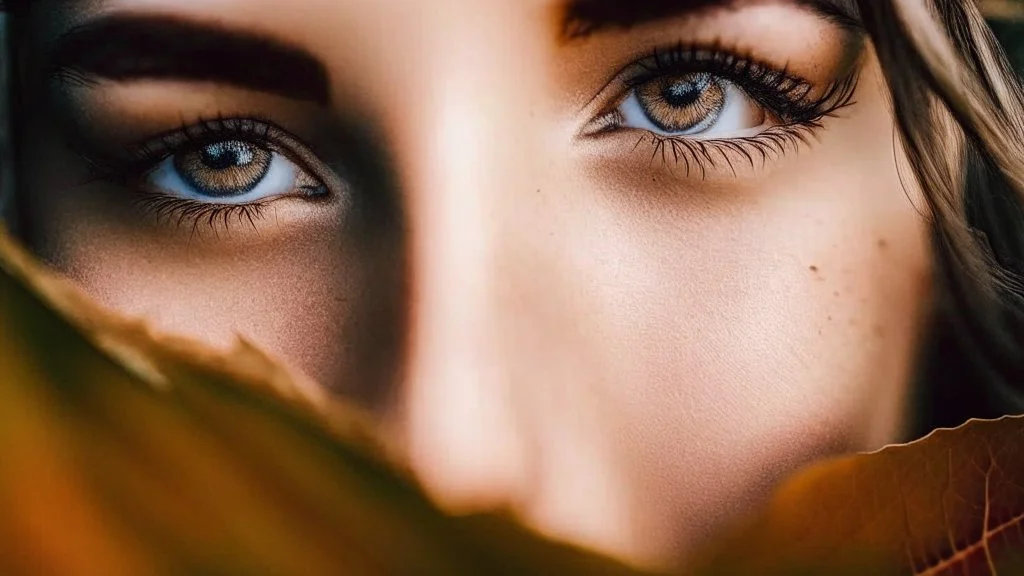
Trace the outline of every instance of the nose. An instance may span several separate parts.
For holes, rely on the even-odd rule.
[[[465,23],[450,38],[433,39],[432,76],[424,78],[419,100],[403,108],[413,112],[403,123],[405,189],[411,272],[410,337],[400,405],[402,438],[410,464],[428,490],[449,507],[518,506],[527,493],[530,474],[529,431],[514,380],[515,367],[532,364],[525,351],[508,345],[508,332],[514,328],[510,315],[529,312],[511,309],[507,300],[520,278],[509,269],[509,250],[515,242],[504,235],[514,226],[515,214],[506,204],[527,189],[526,177],[534,173],[529,156],[518,153],[529,146],[530,133],[521,120],[522,106],[509,105],[509,94],[521,93],[523,86],[512,86],[507,68],[493,60],[502,53],[494,49],[487,57],[460,48],[466,46],[494,46],[493,38],[468,38],[464,35],[486,36],[490,25],[485,10],[472,9],[461,15],[476,14],[479,24]]]
[[[472,113],[452,107],[442,111],[430,173],[424,179],[423,200],[414,211],[411,241],[413,272],[411,335],[403,398],[404,421],[411,464],[427,485],[442,498],[477,505],[495,503],[520,489],[525,469],[524,431],[518,416],[507,364],[515,359],[500,344],[505,323],[495,285],[500,282],[501,247],[495,243],[488,200],[480,194],[488,185],[486,161],[473,152],[483,146],[481,125]]]
[[[549,55],[536,28],[535,13],[518,2],[451,1],[417,20],[424,35],[416,70],[406,69],[401,79],[405,90],[388,93],[390,135],[405,208],[409,302],[405,362],[392,424],[410,466],[430,494],[448,509],[504,508],[547,534],[625,554],[631,528],[628,493],[613,420],[599,355],[601,298],[588,291],[588,275],[579,266],[588,224],[585,215],[570,208],[579,200],[566,190],[564,122],[557,111],[547,108]]]

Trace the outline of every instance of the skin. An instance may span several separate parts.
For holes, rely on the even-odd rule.
[[[904,438],[906,403],[932,284],[926,224],[915,207],[917,192],[902,185],[881,74],[869,45],[857,64],[861,74],[854,101],[806,141],[762,162],[707,165],[704,176],[660,156],[635,130],[589,137],[580,134],[615,97],[603,89],[625,65],[665,43],[722,41],[825,86],[849,55],[838,27],[786,2],[747,2],[566,42],[559,37],[554,0],[345,0],[213,0],[106,0],[78,12],[44,0],[35,14],[61,15],[37,22],[39,41],[105,11],[167,12],[272,36],[302,47],[323,61],[330,74],[332,101],[325,107],[216,84],[179,81],[103,82],[61,90],[28,113],[24,185],[32,246],[95,297],[117,310],[147,317],[159,328],[227,346],[240,333],[336,392],[368,406],[430,493],[453,510],[505,506],[541,532],[651,566],[673,563],[760,501],[777,480],[797,467],[830,454],[873,449]],[[51,109],[65,110],[72,129],[100,147],[136,142],[196,119],[257,113],[285,127],[333,169],[357,151],[380,159],[380,167],[356,182],[334,169],[330,202],[280,197],[254,225],[236,220],[206,228],[155,217],[126,200],[132,191],[111,183],[91,182]],[[369,192],[384,200],[371,212],[355,199]]]

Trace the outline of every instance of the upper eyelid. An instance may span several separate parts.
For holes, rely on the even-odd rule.
[[[579,115],[585,118],[592,118],[604,110],[595,110],[595,108],[604,108],[608,106],[607,102],[610,98],[609,92],[617,90],[624,92],[615,97],[624,97],[631,87],[630,83],[645,71],[644,63],[649,62],[657,55],[659,47],[655,48],[644,53],[639,54],[615,72],[598,90],[595,95],[585,102],[580,108]],[[755,57],[752,50],[728,47],[719,40],[712,42],[688,44],[690,48],[711,53],[717,52],[729,54],[737,59],[775,71],[786,73],[791,79],[810,85],[808,81],[793,74],[787,70],[776,67]],[[682,41],[676,43],[675,47],[688,46]],[[587,130],[583,129],[577,136],[581,135]],[[584,126],[590,122],[585,120]]]
[[[132,163],[137,171],[141,171],[148,166],[186,149],[226,140],[240,140],[263,147],[273,152],[279,153],[298,163],[302,167],[317,172],[313,167],[307,166],[315,155],[311,152],[303,154],[308,148],[302,141],[271,121],[253,117],[218,119],[213,120],[200,120],[193,124],[166,131],[151,137],[142,142],[127,146],[128,153],[136,157]]]
[[[648,73],[647,78],[651,80],[676,72],[675,67],[685,68],[685,72],[706,72],[718,75],[739,85],[749,96],[778,113],[803,114],[816,107],[826,107],[833,100],[842,100],[847,90],[855,88],[858,74],[855,68],[850,73],[822,86],[819,94],[815,94],[816,87],[814,83],[790,72],[788,66],[780,67],[758,60],[755,56],[747,56],[739,51],[706,49],[693,46],[688,49],[692,55],[690,60],[660,64],[665,69],[656,69]],[[641,84],[646,78],[640,77],[636,81]],[[678,57],[673,52],[670,57]]]
[[[162,132],[148,138],[140,143],[129,146],[129,148],[142,152],[153,147],[162,145],[168,149],[178,149],[192,145],[201,145],[210,141],[224,140],[230,138],[242,140],[263,141],[286,132],[274,126],[272,122],[254,119],[217,118],[213,120],[207,120],[201,119],[192,124],[184,124],[180,127]],[[249,124],[249,128],[236,125],[243,122]],[[258,128],[261,132],[256,132],[253,127]]]
[[[723,60],[731,66],[743,65],[749,75],[756,71],[763,75],[772,75],[780,82],[775,88],[786,86],[785,93],[799,92],[799,100],[807,99],[815,86],[809,81],[790,72],[787,67],[779,67],[758,59],[750,50],[728,47],[719,41],[708,43],[685,44],[680,41],[670,48],[656,48],[645,56],[638,57],[615,73],[612,77],[588,103],[581,112],[584,118],[576,137],[585,137],[593,133],[591,126],[613,112],[638,84],[673,72],[651,64],[658,61],[663,67],[666,63],[661,58],[675,58],[677,54],[687,53],[692,56],[690,60],[670,62],[671,65],[686,66],[688,71],[698,72],[702,71],[723,74]],[[739,82],[740,78],[725,78]]]
[[[655,76],[673,65],[685,65],[691,68],[693,72],[723,72],[724,67],[742,64],[747,70],[776,75],[784,79],[794,87],[813,87],[813,83],[789,70],[787,66],[778,67],[761,60],[750,50],[730,48],[720,42],[704,45],[686,45],[680,42],[669,51],[655,49],[654,53],[629,65],[617,75],[620,81],[624,79],[627,84],[644,81],[643,75]],[[693,56],[684,63],[663,62],[659,59],[674,56],[679,51],[690,52]],[[728,58],[729,62],[719,62],[723,58]],[[632,77],[624,76],[632,73]]]
[[[126,183],[141,176],[167,158],[192,146],[198,146],[204,143],[234,139],[247,141],[283,155],[316,178],[330,189],[340,193],[347,188],[341,178],[301,139],[274,122],[255,114],[225,118],[203,119],[155,134],[139,142],[120,146],[121,152],[101,153],[94,147],[83,142],[72,146],[87,163],[92,174],[89,181],[107,179]]]

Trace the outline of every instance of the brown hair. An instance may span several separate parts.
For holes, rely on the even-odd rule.
[[[932,226],[938,299],[921,373],[919,431],[957,424],[969,417],[992,417],[1024,409],[1024,282],[1024,94],[1020,81],[973,0],[858,0],[862,18],[888,81],[899,138],[924,196]]]
[[[923,352],[916,428],[919,432],[960,423],[968,417],[991,417],[1024,409],[1024,172],[1024,89],[973,0],[855,0],[888,81],[898,134],[913,173],[904,175],[919,182],[932,226],[937,290],[937,303]],[[27,8],[27,1],[8,0],[5,7],[17,26]],[[8,34],[17,79],[19,28]],[[16,109],[19,90],[13,90],[11,104]]]

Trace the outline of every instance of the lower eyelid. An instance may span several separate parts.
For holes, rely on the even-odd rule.
[[[695,178],[704,181],[742,177],[767,169],[786,154],[798,152],[800,148],[812,145],[816,129],[808,126],[775,126],[755,136],[744,138],[702,140],[690,138],[661,136],[642,129],[623,129],[592,136],[587,156],[592,156],[599,168],[620,164],[608,157],[608,149],[613,148],[625,154],[611,153],[630,163],[639,162],[641,168],[649,173],[663,173],[668,177],[680,179]],[[635,168],[626,171],[631,173]]]

